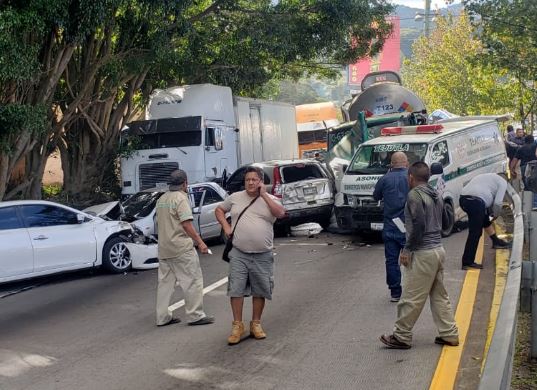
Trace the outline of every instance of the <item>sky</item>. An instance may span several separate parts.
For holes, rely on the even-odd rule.
[[[392,0],[392,3],[397,4],[408,6],[413,8],[417,8],[424,9],[425,7],[425,0]],[[431,9],[442,8],[446,7],[446,4],[444,0],[431,0]],[[460,3],[460,0],[457,0],[453,2],[456,3]]]

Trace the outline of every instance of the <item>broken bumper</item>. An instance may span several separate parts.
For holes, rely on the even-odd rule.
[[[349,207],[335,207],[335,213],[338,226],[342,229],[357,230],[382,230],[383,216],[383,209],[379,207],[359,207],[355,208],[347,206]]]
[[[330,218],[333,208],[332,204],[325,205],[316,207],[287,210],[286,217],[278,220],[277,223],[286,224],[299,224],[309,222],[318,222],[327,220]]]
[[[130,253],[132,264],[132,269],[151,269],[158,268],[158,244],[147,244],[129,243],[125,243]]]

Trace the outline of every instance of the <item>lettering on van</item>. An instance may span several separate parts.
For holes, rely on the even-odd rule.
[[[180,98],[176,98],[178,99],[170,99],[157,102],[157,106],[162,105],[174,104],[178,104],[182,102],[182,99]]]
[[[474,147],[480,144],[490,141],[494,139],[494,137],[491,133],[490,135],[486,134],[487,135],[479,135],[474,137],[470,137],[469,140],[471,146]]]
[[[352,184],[343,184],[344,192],[351,193],[355,193],[357,192],[371,194],[373,191],[375,186],[378,181],[383,175],[364,175],[362,176],[357,176]]]
[[[348,184],[344,185],[344,188],[345,192],[360,191],[369,191],[373,190],[376,183],[365,183],[363,184]]]
[[[384,144],[380,145],[375,145],[374,150],[374,152],[396,152],[400,151],[404,152],[409,151],[410,145],[408,144]]]
[[[364,176],[360,176],[356,177],[355,181],[357,182],[362,181],[374,181],[375,183],[383,176],[381,175],[368,175]]]

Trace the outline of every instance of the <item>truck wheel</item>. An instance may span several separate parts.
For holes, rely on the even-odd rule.
[[[103,256],[102,263],[104,268],[111,273],[122,273],[130,270],[132,265],[132,261],[130,253],[123,238],[117,236],[109,239],[105,244],[103,250]]]
[[[444,204],[444,208],[442,216],[442,229],[441,233],[442,237],[448,237],[452,233],[455,223],[454,207],[451,202],[447,201]]]

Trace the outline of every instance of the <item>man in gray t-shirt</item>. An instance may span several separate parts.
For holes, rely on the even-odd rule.
[[[277,198],[267,193],[263,180],[263,171],[256,167],[248,167],[245,172],[245,190],[233,194],[218,206],[215,212],[217,219],[222,226],[225,234],[233,242],[233,248],[229,253],[230,265],[229,269],[228,290],[233,316],[232,331],[228,339],[228,344],[232,345],[240,342],[245,331],[242,319],[244,296],[252,296],[252,320],[250,324],[250,335],[256,339],[262,339],[266,337],[260,322],[266,299],[272,299],[273,281],[273,224],[277,218],[285,217],[285,209]],[[228,223],[225,215],[226,211],[231,213],[232,226]]]

